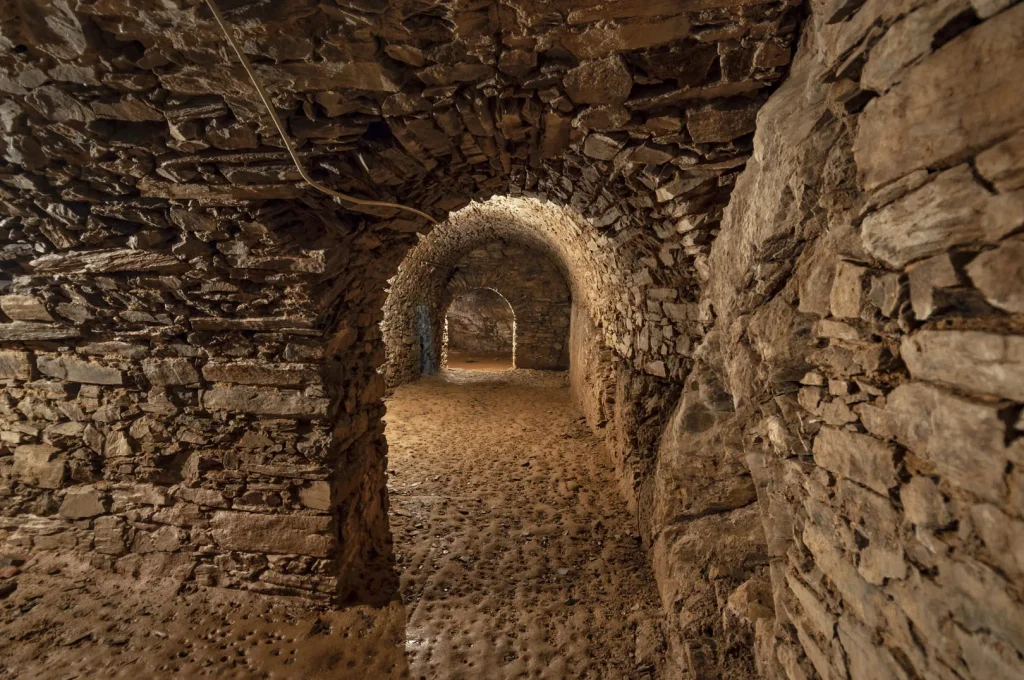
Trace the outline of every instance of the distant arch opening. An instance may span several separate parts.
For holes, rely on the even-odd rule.
[[[449,305],[445,314],[442,359],[443,367],[495,371],[515,368],[516,326],[515,312],[508,300],[497,291],[491,288],[481,287],[464,292],[456,296]]]

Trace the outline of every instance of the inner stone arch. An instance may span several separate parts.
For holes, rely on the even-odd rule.
[[[554,370],[567,369],[570,364],[570,320],[575,305],[588,315],[591,308],[608,315],[613,308],[614,289],[600,292],[591,289],[603,281],[612,282],[622,275],[615,258],[594,257],[584,244],[597,237],[592,228],[576,211],[532,198],[495,197],[485,202],[475,203],[451,215],[448,221],[428,233],[410,250],[390,283],[381,326],[388,359],[381,372],[389,389],[420,376],[422,365],[442,365],[442,361],[419,361],[416,354],[425,346],[443,348],[444,312],[457,294],[477,288],[492,288],[507,300],[516,314],[516,367]],[[424,314],[434,337],[425,343],[417,337]]]
[[[442,349],[442,366],[446,368],[455,364],[464,368],[469,364],[482,362],[491,369],[515,368],[516,330],[516,314],[508,300],[493,288],[478,287],[455,294],[444,311],[444,343]]]

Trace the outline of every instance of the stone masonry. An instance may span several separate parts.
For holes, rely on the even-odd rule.
[[[1024,6],[1014,0],[553,0],[346,0],[221,3],[312,176],[341,192],[409,204],[438,218],[438,227],[394,209],[354,209],[301,183],[266,112],[201,0],[2,0],[0,12],[0,542],[8,549],[77,551],[97,569],[340,602],[372,593],[390,555],[382,397],[394,379],[394,350],[417,282],[435,287],[440,311],[454,270],[490,247],[559,275],[558,305],[573,392],[590,424],[605,437],[662,591],[670,677],[983,680],[1024,676],[1024,115]]]
[[[391,284],[384,312],[384,341],[388,350],[387,364],[381,369],[389,389],[419,376],[423,365],[445,366],[445,356],[425,362],[420,357],[424,345],[443,351],[448,346],[444,336],[446,314],[455,298],[473,291],[488,289],[502,296],[514,315],[514,363],[519,368],[555,370],[568,368],[571,294],[559,267],[540,250],[493,241],[465,253],[467,234],[477,233],[486,237],[487,229],[464,229],[458,215],[452,223],[436,230],[414,249]],[[419,317],[427,309],[432,342],[424,343],[420,340]],[[449,241],[446,236],[458,234],[460,238]]]

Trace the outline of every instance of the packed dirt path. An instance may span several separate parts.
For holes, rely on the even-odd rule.
[[[6,558],[0,570],[0,679],[61,680],[103,678],[216,678],[496,680],[516,678],[625,680],[658,678],[656,661],[661,655],[656,592],[629,514],[615,488],[602,446],[575,418],[561,373],[453,371],[400,388],[388,401],[392,522],[400,590],[385,607],[355,606],[337,610],[318,609],[295,600],[164,580],[139,581],[96,570],[72,558],[45,552],[23,555],[24,563]]]
[[[618,492],[603,444],[590,433],[570,403],[565,374],[522,370],[495,372],[451,370],[399,388],[388,402],[388,423],[391,518],[403,600],[408,606],[407,645],[412,677],[465,679],[542,678],[553,680],[573,678],[617,679],[653,677],[651,662],[656,653],[658,607],[653,579],[642,552],[634,521]]]

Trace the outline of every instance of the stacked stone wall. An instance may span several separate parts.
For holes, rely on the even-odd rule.
[[[412,204],[440,218],[478,199],[436,229],[389,209],[345,209],[301,184],[255,96],[200,2],[79,3],[53,0],[0,10],[0,288],[0,540],[19,549],[76,550],[102,568],[320,598],[367,592],[389,550],[382,414],[384,339],[394,329],[383,302],[406,254],[448,269],[473,250],[495,240],[541,252],[559,267],[572,293],[572,388],[606,438],[654,564],[666,610],[669,661],[681,677],[890,678],[1017,678],[1024,668],[1021,449],[1022,222],[1024,6],[1011,0],[814,0],[804,23],[799,54],[783,87],[797,26],[795,6],[780,2],[445,4],[425,13],[417,3],[255,3],[227,9],[314,177],[340,190]]]
[[[697,516],[681,534],[662,531],[654,558],[663,583],[678,584],[693,576],[691,548],[704,531],[708,503],[718,498],[729,508],[758,497],[775,609],[756,618],[756,664],[763,678],[1012,678],[1024,673],[1024,603],[1020,598],[1022,518],[1020,389],[1023,383],[1020,233],[1024,220],[1020,176],[1024,169],[1023,122],[1015,104],[1024,94],[1017,72],[1024,66],[1024,6],[1010,3],[867,3],[815,3],[790,78],[760,112],[753,159],[739,179],[711,255],[700,308],[709,325],[678,414],[696,406],[705,416],[687,417],[682,437],[663,436],[657,474],[674,484],[654,494],[666,517],[679,516],[679,499],[699,498],[684,511]],[[700,466],[700,487],[720,479],[712,493],[696,493],[698,475],[672,468],[699,465],[711,443],[721,452]],[[687,658],[703,643],[683,625],[684,648],[672,657]],[[715,510],[715,516],[734,525],[743,509]],[[719,569],[704,576],[716,588],[732,575]],[[694,598],[686,587],[672,597],[691,609]],[[727,554],[720,533],[711,566]]]
[[[501,295],[488,288],[479,288],[459,295],[452,300],[446,315],[447,351],[452,352],[471,352],[506,356],[511,360],[513,353],[513,345],[515,329],[515,315],[508,303]]]

